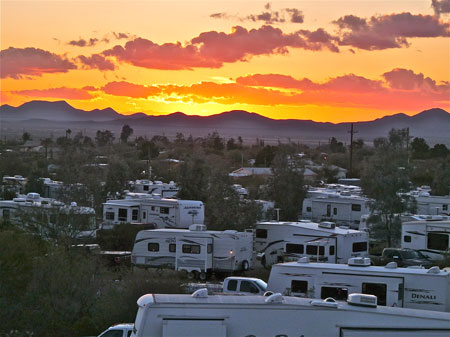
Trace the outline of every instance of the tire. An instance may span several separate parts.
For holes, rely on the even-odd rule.
[[[249,262],[246,260],[243,261],[241,266],[243,271],[248,271],[249,269]]]
[[[195,279],[195,275],[196,276],[194,272],[193,271],[189,271],[188,273],[187,271],[187,277],[190,281],[191,280]]]
[[[204,272],[200,272],[198,276],[201,281],[205,281],[207,278],[207,274]]]

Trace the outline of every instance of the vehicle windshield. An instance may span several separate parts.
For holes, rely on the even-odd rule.
[[[400,252],[403,259],[425,259],[425,258],[423,254],[417,251],[413,250],[405,250]]]
[[[255,281],[258,286],[264,291],[266,291],[267,287],[267,283],[261,280],[257,280]]]

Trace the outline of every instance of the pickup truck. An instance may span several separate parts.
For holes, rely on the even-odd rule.
[[[400,248],[384,248],[381,255],[370,255],[373,264],[378,265],[385,265],[390,262],[396,262],[399,267],[418,266],[422,266],[426,268],[429,268],[433,266],[433,261],[424,256],[423,254],[418,251],[412,249]]]
[[[222,293],[229,294],[256,295],[263,295],[266,291],[267,286],[266,282],[262,281],[261,279],[248,277],[240,277],[237,276],[233,277],[228,277],[221,283],[188,283],[184,288],[187,293],[191,293],[201,288],[207,288],[209,293],[214,294]]]
[[[130,337],[133,331],[134,324],[124,323],[125,324],[120,324],[114,325],[110,327],[99,335],[98,337]]]

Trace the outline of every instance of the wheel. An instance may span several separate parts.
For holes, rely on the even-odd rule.
[[[247,271],[249,270],[249,262],[246,260],[245,259],[242,263],[242,270]]]
[[[189,271],[187,274],[187,278],[190,280],[193,280],[195,277],[195,273],[193,271]]]
[[[198,278],[202,281],[205,281],[207,277],[207,274],[204,272],[200,272],[198,276],[200,277]]]

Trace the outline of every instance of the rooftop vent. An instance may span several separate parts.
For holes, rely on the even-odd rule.
[[[296,262],[301,263],[309,263],[309,257],[302,257]]]
[[[189,228],[190,231],[206,231],[206,226],[202,224],[192,224],[194,225],[190,225]]]
[[[336,225],[334,222],[325,221],[321,221],[323,222],[320,222],[318,226],[322,228],[333,229],[337,226]]]
[[[283,300],[283,296],[279,293],[275,293],[269,296],[265,299],[265,303],[281,303]]]
[[[398,267],[397,263],[395,262],[390,262],[386,264],[385,268],[394,269]]]
[[[439,274],[440,272],[440,268],[438,266],[434,266],[430,268],[429,269],[427,272],[427,273],[434,274]]]
[[[371,261],[370,258],[360,257],[353,257],[355,258],[350,258],[348,261],[348,265],[351,266],[362,266],[364,267],[369,266],[371,265]]]
[[[194,292],[193,292],[191,296],[195,298],[207,298],[208,296],[208,292],[207,288],[203,288],[199,289]]]
[[[323,300],[313,300],[309,303],[314,306],[318,306],[331,307],[337,308],[338,304],[334,298],[330,297],[327,298]]]
[[[365,294],[351,293],[353,294],[349,294],[347,299],[347,303],[353,305],[369,307],[376,307],[377,305],[377,297],[374,295]]]

